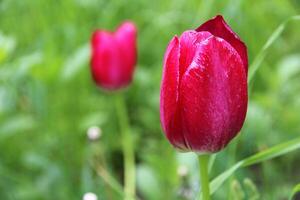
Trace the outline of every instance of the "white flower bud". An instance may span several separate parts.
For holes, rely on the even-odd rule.
[[[184,165],[180,165],[177,169],[177,174],[181,177],[187,176],[188,172],[188,167]]]
[[[98,199],[96,194],[89,192],[87,193],[85,193],[83,197],[83,200],[97,200]]]
[[[91,126],[87,131],[87,135],[88,139],[92,141],[96,140],[100,138],[102,134],[102,131],[99,127],[95,126]]]

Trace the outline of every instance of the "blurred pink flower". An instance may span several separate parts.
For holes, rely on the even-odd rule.
[[[103,30],[98,30],[93,33],[91,40],[91,48],[92,52],[91,59],[91,73],[93,78],[97,85],[105,89],[109,90],[113,90],[121,88],[127,86],[132,80],[136,62],[137,57],[136,48],[136,38],[137,32],[135,24],[132,22],[126,21],[113,33]]]

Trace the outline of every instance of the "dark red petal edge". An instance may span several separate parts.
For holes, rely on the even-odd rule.
[[[206,22],[197,28],[196,31],[200,32],[201,31],[207,31],[214,35],[224,39],[225,40],[232,46],[233,46],[240,56],[242,60],[245,67],[246,74],[248,74],[248,63],[247,48],[245,44],[239,37],[230,27],[225,21],[223,17],[221,15],[217,15],[217,16]]]

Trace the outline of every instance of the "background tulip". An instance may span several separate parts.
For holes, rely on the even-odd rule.
[[[165,54],[164,61],[164,65],[161,89],[160,106],[160,112],[163,129],[167,137],[173,146],[183,151],[192,151],[205,153],[216,152],[224,148],[236,135],[240,130],[244,121],[247,109],[247,70],[248,66],[246,46],[225,22],[221,16],[218,16],[208,21],[195,30],[190,30],[183,33],[179,38],[175,36],[170,43]]]
[[[108,90],[112,90],[119,89],[126,86],[131,82],[136,62],[136,26],[131,22],[124,22],[117,30],[115,33],[111,33],[99,30],[94,33],[91,40],[92,48],[91,69],[92,75],[97,85]],[[134,150],[128,117],[128,113],[126,109],[126,104],[122,93],[116,93],[114,97],[117,115],[119,122],[119,129],[121,136],[123,154],[124,172],[124,200],[130,200],[134,199],[136,195],[135,172],[135,159]]]
[[[131,82],[133,75],[136,62],[136,28],[133,22],[124,22],[116,31],[115,33],[111,33],[103,30],[98,30],[93,33],[91,41],[92,52],[91,61],[91,71],[93,78],[97,85],[103,88],[110,90],[118,89],[127,86]]]

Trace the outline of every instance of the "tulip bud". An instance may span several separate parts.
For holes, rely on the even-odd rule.
[[[131,82],[133,75],[136,62],[136,28],[133,22],[125,22],[113,33],[102,30],[98,30],[93,33],[91,40],[91,73],[94,80],[97,85],[105,89],[110,90],[114,90],[119,89],[126,86]]]
[[[176,35],[169,44],[165,54],[160,99],[160,114],[162,126],[166,136],[170,142],[174,147],[183,151],[192,151],[200,153],[209,153],[216,152],[222,149],[235,137],[242,127],[245,119],[247,108],[247,71],[248,67],[247,50],[245,45],[226,23],[221,15],[216,17],[208,21],[195,30],[189,30],[184,32],[179,38]]]

